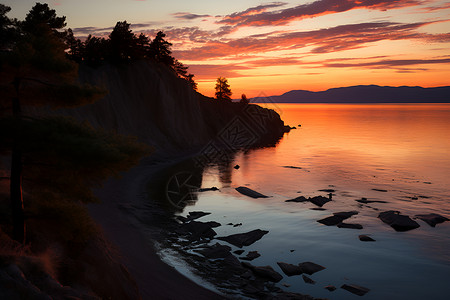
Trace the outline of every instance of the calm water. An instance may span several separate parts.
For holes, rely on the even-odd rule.
[[[286,124],[298,127],[286,135],[276,147],[260,149],[238,154],[233,163],[226,169],[212,165],[204,171],[202,187],[218,187],[221,191],[200,193],[194,206],[188,206],[181,214],[201,210],[213,213],[200,221],[216,220],[224,225],[215,229],[219,236],[245,232],[258,228],[270,231],[261,240],[244,249],[250,251],[257,250],[262,256],[251,262],[255,265],[270,265],[281,274],[277,261],[295,264],[309,260],[322,265],[327,269],[310,276],[318,283],[314,285],[304,283],[301,276],[285,277],[280,283],[290,284],[288,288],[281,286],[285,290],[334,299],[354,299],[359,297],[339,288],[343,283],[362,285],[372,290],[363,297],[369,299],[450,299],[450,221],[432,228],[419,219],[420,228],[406,232],[396,232],[377,218],[379,212],[393,209],[410,216],[426,213],[438,213],[450,218],[450,105],[336,105],[280,104],[271,107],[277,109]],[[346,221],[350,223],[359,223],[365,227],[361,230],[328,227],[315,222],[338,211],[358,210],[359,214]],[[327,195],[319,189],[335,189],[333,201],[325,204],[326,211],[314,211],[312,203],[286,203],[285,200],[300,196]],[[246,186],[272,197],[265,199],[251,199],[233,190],[239,186]],[[389,202],[362,205],[355,201],[362,197]],[[371,243],[358,241],[359,234],[370,234],[377,242]],[[330,283],[338,288],[334,293],[322,288]],[[225,226],[228,223],[243,223],[240,227]],[[302,169],[286,168],[282,166],[296,166]],[[239,170],[231,168],[236,164],[241,165]],[[388,190],[383,193],[372,189]]]

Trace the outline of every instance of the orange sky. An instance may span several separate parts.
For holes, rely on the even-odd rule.
[[[334,87],[367,84],[398,86],[403,85],[428,87],[450,85],[450,5],[449,1],[423,0],[321,0],[270,2],[261,0],[191,1],[172,0],[160,1],[131,0],[115,1],[62,0],[46,2],[56,9],[58,14],[66,16],[68,24],[80,38],[90,35],[107,35],[118,20],[128,20],[135,33],[143,32],[153,37],[158,30],[163,30],[173,45],[174,56],[190,67],[189,71],[194,73],[201,93],[210,96],[214,95],[215,79],[220,76],[228,77],[234,99],[245,93],[249,97],[261,95],[278,95],[288,91],[298,89],[318,91]],[[35,0],[5,0],[5,4],[12,7],[11,16],[23,19]]]

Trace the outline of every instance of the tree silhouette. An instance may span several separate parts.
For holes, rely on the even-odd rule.
[[[175,64],[175,60],[171,55],[171,49],[172,44],[164,39],[167,36],[161,31],[159,31],[154,39],[151,43],[149,48],[149,52],[150,58],[151,58],[156,61],[167,65],[168,66],[173,67]]]
[[[249,100],[248,100],[246,95],[244,94],[242,94],[241,97],[240,103],[245,104],[249,104]]]
[[[56,29],[62,29],[65,25],[65,17],[57,17],[54,10],[50,10],[47,4],[38,3],[30,11],[25,20],[16,24],[15,30],[20,33],[19,38],[12,44],[9,52],[2,59],[0,74],[0,86],[2,107],[8,107],[6,101],[12,101],[12,114],[3,116],[2,120],[13,125],[13,135],[9,144],[1,145],[10,145],[11,159],[10,191],[13,225],[13,238],[23,243],[25,239],[25,221],[22,188],[23,156],[24,133],[19,125],[27,119],[22,114],[22,102],[26,105],[49,105],[55,107],[69,107],[91,102],[103,95],[103,91],[97,88],[85,85],[79,85],[74,81],[77,74],[77,65],[66,58],[64,36]]]
[[[128,61],[135,57],[137,50],[137,39],[135,35],[130,28],[130,24],[125,21],[121,22],[119,20],[116,24],[113,30],[109,36],[110,52],[110,57],[111,61],[116,62],[121,62]]]
[[[217,100],[223,100],[231,102],[231,97],[232,93],[230,89],[230,85],[228,84],[228,80],[224,77],[220,77],[216,80],[216,84],[215,88],[216,92],[215,91],[215,96]]]

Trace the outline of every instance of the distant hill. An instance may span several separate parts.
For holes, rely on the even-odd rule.
[[[329,89],[325,91],[314,92],[303,90],[293,90],[279,96],[263,97],[258,97],[251,99],[251,102],[256,103],[272,102],[279,103],[450,103],[450,86],[430,88],[402,86],[400,87],[395,87],[371,85],[356,86],[336,88]]]

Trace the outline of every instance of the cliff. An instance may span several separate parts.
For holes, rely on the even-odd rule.
[[[109,92],[104,98],[92,104],[72,109],[61,109],[55,112],[46,109],[46,113],[70,115],[81,121],[86,121],[95,127],[114,131],[120,134],[136,136],[139,141],[152,145],[157,152],[175,156],[181,150],[186,151],[190,150],[197,151],[209,142],[216,139],[237,116],[239,126],[251,131],[252,138],[250,142],[254,144],[266,142],[275,143],[282,135],[284,131],[284,123],[276,112],[254,105],[242,105],[238,103],[223,103],[195,92],[186,81],[179,78],[169,69],[163,65],[145,61],[141,61],[130,64],[116,66],[108,65],[95,69],[84,66],[79,67],[79,81],[103,87]],[[38,113],[34,108],[28,108],[28,112],[42,114],[41,108]]]

